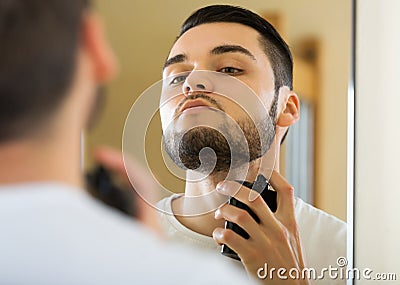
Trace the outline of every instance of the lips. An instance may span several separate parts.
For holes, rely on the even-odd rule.
[[[212,106],[205,101],[201,99],[196,99],[192,100],[189,100],[184,103],[179,110],[179,113],[181,113],[186,110],[191,108],[200,107],[207,107],[211,108]]]

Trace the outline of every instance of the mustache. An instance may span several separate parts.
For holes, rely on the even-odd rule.
[[[213,98],[209,96],[204,93],[195,93],[197,94],[192,94],[187,96],[180,102],[175,111],[175,115],[177,115],[180,109],[183,105],[186,102],[190,100],[194,100],[199,98],[203,99],[209,103],[213,107],[220,110],[221,111],[225,112],[222,106]]]

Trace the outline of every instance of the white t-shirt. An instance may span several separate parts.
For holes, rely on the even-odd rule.
[[[302,243],[303,253],[306,263],[306,267],[316,269],[317,277],[323,268],[334,267],[338,267],[338,273],[346,268],[342,268],[337,265],[337,259],[346,256],[346,233],[347,227],[344,222],[306,203],[297,197],[295,203],[295,213]],[[200,234],[187,228],[178,221],[174,215],[167,214],[160,212],[160,217],[161,225],[168,238],[181,244],[194,245],[199,248],[220,253],[221,247],[216,244],[212,237]],[[158,208],[168,213],[172,213],[172,200],[182,195],[176,194],[159,201]],[[345,280],[337,278],[329,278],[328,272],[325,272],[325,280],[315,280],[313,284],[345,284]],[[228,260],[233,263],[240,264],[240,262],[224,256],[218,253],[221,259]]]
[[[65,185],[37,183],[38,184],[0,185],[0,284],[18,285],[23,284],[35,285],[92,284],[218,284],[252,284],[252,280],[233,268],[229,267],[212,255],[188,248],[175,246],[167,247],[139,224],[95,200],[83,191]]]

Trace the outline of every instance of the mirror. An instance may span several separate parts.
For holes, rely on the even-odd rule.
[[[281,172],[296,189],[296,195],[318,208],[346,222],[347,156],[347,103],[351,56],[352,14],[351,1],[285,0],[255,1],[246,1],[245,8],[254,11],[272,23],[289,45],[294,56],[294,88],[301,101],[301,120],[291,128],[281,152]],[[147,88],[162,78],[162,67],[184,20],[194,11],[200,7],[215,3],[211,1],[189,1],[183,2],[178,0],[157,2],[157,7],[147,1],[140,2],[124,0],[111,1],[101,0],[96,4],[100,13],[104,20],[107,32],[120,64],[120,75],[109,87],[107,105],[99,124],[88,136],[86,142],[86,148],[99,144],[105,144],[120,148],[124,122],[132,104]],[[184,182],[170,174],[164,164],[160,149],[161,129],[159,114],[156,114],[149,127],[146,148],[151,149],[147,154],[148,163],[155,176],[165,188],[172,189],[181,194],[184,190]],[[242,1],[232,1],[228,4],[243,6]]]
[[[246,8],[251,9],[266,18],[275,25],[289,45],[295,57],[294,68],[294,89],[302,100],[301,121],[290,131],[281,159],[281,171],[296,188],[301,190],[301,197],[317,207],[346,221],[346,164],[347,92],[350,66],[351,26],[351,2],[323,2],[315,0],[293,1],[276,0],[267,2],[247,1]],[[138,96],[154,83],[161,79],[161,71],[163,64],[185,18],[198,8],[214,2],[210,1],[192,1],[185,3],[181,1],[172,1],[157,3],[157,7],[153,7],[151,3],[140,3],[124,0],[112,2],[101,0],[96,3],[106,27],[109,39],[119,60],[120,74],[109,87],[106,107],[98,125],[87,137],[86,144],[88,148],[99,143],[121,148],[121,140],[124,123],[130,108]],[[165,170],[156,171],[162,184],[171,189],[183,189],[183,182],[170,177]],[[150,168],[163,163],[162,158],[155,155],[149,157]],[[160,124],[155,118],[154,127],[154,135],[160,137],[161,133]],[[149,140],[150,147],[159,148],[159,139]],[[238,1],[233,1],[229,4],[243,5]],[[300,141],[297,145],[292,141]],[[292,160],[291,165],[287,161]]]

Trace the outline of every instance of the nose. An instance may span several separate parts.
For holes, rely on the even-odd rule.
[[[208,93],[213,92],[213,86],[207,71],[192,71],[187,77],[182,87],[184,95],[187,96],[196,92],[206,92]]]

